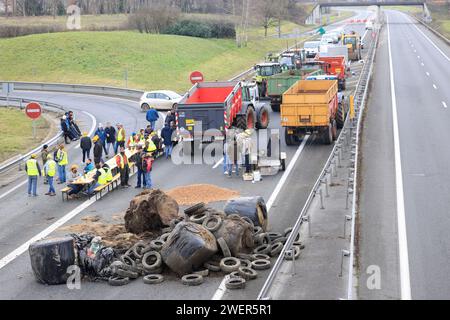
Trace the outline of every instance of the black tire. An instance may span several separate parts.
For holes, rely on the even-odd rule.
[[[182,277],[182,282],[184,285],[191,286],[197,286],[202,284],[204,280],[202,275],[196,274],[189,274],[191,275],[186,275]]]
[[[139,273],[137,272],[126,270],[119,268],[118,267],[115,271],[115,273],[116,275],[121,277],[124,278],[136,279],[139,277]]]
[[[231,252],[224,238],[223,239],[222,237],[217,239],[217,243],[218,243],[220,248],[222,252],[224,257],[226,258],[231,257]]]
[[[150,107],[147,103],[143,103],[141,106],[141,110],[143,111],[147,111],[151,108]]]
[[[255,129],[256,127],[256,113],[252,106],[251,108],[250,105],[247,109],[246,116],[245,115],[246,125],[246,129]]]
[[[281,242],[276,242],[271,245],[270,251],[270,255],[271,257],[275,257],[279,255],[281,252],[284,246],[285,245]]]
[[[281,170],[284,171],[286,170],[286,160],[285,159],[281,159]]]
[[[255,254],[268,254],[270,252],[271,246],[270,244],[262,244],[254,249],[253,252]]]
[[[207,212],[203,212],[205,213],[196,214],[191,216],[189,219],[190,222],[198,224],[202,224],[208,217],[209,216]]]
[[[120,261],[124,264],[122,268],[128,270],[135,271],[136,269],[136,263],[131,257],[127,255],[124,255],[120,257]]]
[[[251,262],[249,259],[243,259],[239,258],[241,262],[241,267],[245,267],[250,268],[252,267]]]
[[[272,244],[279,243],[285,244],[287,240],[287,237],[283,237],[285,236],[278,238],[273,241]]]
[[[161,267],[162,263],[162,258],[160,253],[155,251],[150,251],[145,254],[142,259],[142,263],[145,270],[155,270]],[[155,261],[153,262],[149,259],[152,257],[154,257]]]
[[[270,256],[269,256],[265,254],[253,254],[251,257],[251,261],[262,260],[270,260]]]
[[[257,272],[250,267],[240,267],[238,271],[240,276],[246,280],[253,280],[257,278],[258,274]]]
[[[243,278],[239,276],[233,276],[226,280],[225,284],[226,288],[232,290],[243,289],[245,288],[246,280]]]
[[[285,141],[286,145],[291,146],[298,146],[301,142],[301,141],[297,136],[293,134],[289,134],[288,132],[288,128],[285,128]]]
[[[254,236],[255,236],[259,234],[263,233],[263,228],[259,226],[255,226],[253,229],[253,232]]]
[[[222,259],[220,263],[220,267],[222,271],[226,273],[230,273],[238,270],[241,266],[241,261],[237,258],[231,257],[227,257],[223,259]]]
[[[143,253],[141,252],[146,249],[146,245],[143,243],[136,243],[132,248],[133,255],[139,259],[143,257]]]
[[[255,245],[259,246],[262,245],[266,244],[270,244],[271,242],[270,236],[266,233],[261,233],[259,234],[254,236],[254,239]]]
[[[256,128],[260,129],[264,129],[268,128],[270,120],[269,112],[267,108],[265,107],[261,107],[258,114],[257,119]]]
[[[270,260],[256,260],[252,262],[252,269],[257,270],[266,270],[270,268],[271,267],[271,263]]]
[[[153,275],[148,275],[143,277],[143,282],[146,284],[150,285],[159,284],[161,283],[165,280],[163,275],[157,274],[151,274]]]
[[[193,215],[195,213],[199,210],[205,208],[205,203],[201,202],[202,203],[198,203],[184,210],[184,213],[189,216]]]
[[[149,247],[154,250],[160,252],[165,242],[161,240],[154,240],[152,241],[151,242]],[[144,254],[150,251],[152,250],[150,250],[144,253]]]
[[[273,112],[275,112],[279,113],[280,111],[280,104],[271,104],[271,108]]]
[[[157,240],[159,240],[165,242],[166,242],[170,235],[171,235],[171,231],[170,233],[165,233],[160,236]]]
[[[123,278],[119,276],[113,276],[108,279],[108,284],[112,286],[123,286],[129,284],[130,280],[129,278]]]
[[[206,268],[210,271],[213,272],[219,272],[221,271],[220,264],[218,262],[214,261],[209,261],[205,263],[204,266]]]
[[[345,123],[345,119],[346,115],[345,108],[344,106],[345,102],[341,102],[343,103],[339,103],[338,108],[336,115],[336,119],[337,127],[338,129],[342,129]]]
[[[322,140],[324,144],[330,145],[333,141],[332,131],[332,127],[331,124],[323,130],[322,135]]]
[[[209,217],[203,221],[203,227],[204,227],[211,232],[214,232],[218,230],[221,226],[223,221],[221,217],[219,216],[211,216]]]
[[[338,137],[338,130],[336,120],[333,120],[332,123],[332,135],[333,141],[336,141]]]
[[[283,236],[281,233],[273,232],[269,232],[268,235],[270,239],[270,242],[273,242],[274,240]]]
[[[250,261],[252,260],[252,256],[251,254],[239,253],[235,256],[240,259],[242,260],[240,261],[244,260],[248,260]]]
[[[195,271],[194,274],[197,274],[202,276],[203,277],[208,277],[209,275],[209,269],[205,268],[207,269],[204,269],[199,271]]]
[[[300,250],[301,250],[299,246],[293,246],[292,249],[292,251],[286,251],[285,254],[285,260],[293,260],[293,257],[292,257],[294,254],[294,259],[297,260],[300,256]]]

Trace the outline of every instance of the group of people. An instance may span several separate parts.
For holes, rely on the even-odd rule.
[[[224,151],[223,172],[225,176],[232,177],[233,171],[239,178],[241,164],[244,164],[245,170],[244,174],[251,173],[252,169],[251,161],[250,156],[252,152],[252,137],[253,131],[249,129],[231,136],[229,136],[225,139],[224,146]]]
[[[65,143],[69,145],[70,141],[75,141],[79,140],[81,136],[81,132],[77,124],[74,119],[74,115],[72,111],[67,111],[62,117],[60,121],[60,126],[62,131],[64,135]]]

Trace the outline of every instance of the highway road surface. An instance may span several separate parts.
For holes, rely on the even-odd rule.
[[[388,25],[383,29],[376,61],[375,75],[364,126],[362,165],[362,187],[361,191],[359,240],[360,266],[359,299],[446,299],[450,298],[450,217],[449,213],[450,201],[450,150],[449,146],[450,134],[450,48],[439,38],[406,15],[396,11],[386,11]]]
[[[151,290],[139,280],[122,288],[111,287],[105,283],[95,283],[83,282],[81,290],[70,290],[65,286],[44,286],[37,283],[32,273],[27,252],[30,241],[48,235],[52,236],[62,234],[57,229],[62,225],[77,224],[83,216],[98,215],[105,221],[113,221],[113,216],[125,211],[134,195],[139,192],[134,189],[119,189],[107,195],[100,201],[88,200],[72,201],[62,203],[60,197],[48,198],[42,195],[45,191],[43,184],[39,185],[40,198],[28,198],[22,179],[10,185],[0,188],[0,196],[2,203],[0,210],[0,289],[0,299],[183,299],[187,300],[210,299],[216,295],[222,276],[208,277],[202,286],[197,288],[186,287],[172,276],[155,290]],[[298,211],[303,205],[332,148],[310,139],[300,147],[287,147],[282,140],[282,149],[287,152],[287,166],[293,161],[292,169],[289,174],[267,177],[260,183],[252,184],[236,178],[228,179],[223,176],[221,166],[205,165],[186,165],[176,166],[171,162],[159,158],[155,163],[152,178],[156,187],[166,190],[176,187],[196,183],[207,183],[236,190],[243,196],[259,195],[271,203],[269,218],[271,230],[281,231],[293,224],[297,217]],[[146,125],[145,116],[139,109],[137,103],[119,99],[85,95],[37,92],[16,92],[15,96],[37,99],[61,104],[74,111],[81,124],[84,131],[90,131],[99,123],[123,123],[128,133],[138,130]],[[73,143],[69,151],[69,163],[81,163],[81,153]],[[260,288],[256,286],[244,292],[247,298],[255,298]],[[271,113],[271,128],[279,128],[279,114]],[[368,17],[371,13],[363,11],[358,14],[362,17]],[[218,203],[214,205],[220,209],[225,203]],[[135,183],[135,177],[130,182]]]

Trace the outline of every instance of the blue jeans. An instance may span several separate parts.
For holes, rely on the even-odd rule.
[[[223,162],[223,173],[226,174],[224,173],[228,171],[228,157],[225,153],[224,155]]]
[[[59,165],[57,166],[58,168],[58,176],[61,184],[62,183],[66,183],[66,168],[65,164],[64,166]]]
[[[155,131],[156,122],[158,121],[154,120],[156,121],[150,121],[150,125],[153,131],[154,129]]]
[[[170,156],[172,155],[173,145],[174,144],[169,144],[171,145],[165,145],[165,153],[166,159]]]
[[[56,193],[54,186],[54,177],[47,176],[47,180],[49,185],[49,193]]]
[[[97,182],[91,186],[88,190],[87,193],[90,195],[94,194],[94,190],[101,185]]]
[[[29,176],[28,179],[28,194],[30,195],[32,194],[36,196],[37,194],[37,183],[38,177],[36,176]]]
[[[138,169],[137,174],[137,187],[139,187],[140,188],[143,183],[144,188],[146,186],[146,182],[145,175],[144,171],[140,169]]]
[[[146,183],[144,189],[148,189],[152,188],[151,172],[146,172],[145,174],[144,172],[145,182]]]

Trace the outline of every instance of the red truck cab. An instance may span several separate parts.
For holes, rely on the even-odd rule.
[[[328,63],[329,67],[328,70],[328,74],[335,75],[339,78],[338,79],[339,90],[343,90],[342,91],[346,89],[346,72],[345,57],[341,56],[330,57],[320,56],[320,53],[316,59],[316,60],[321,61],[325,63]]]

